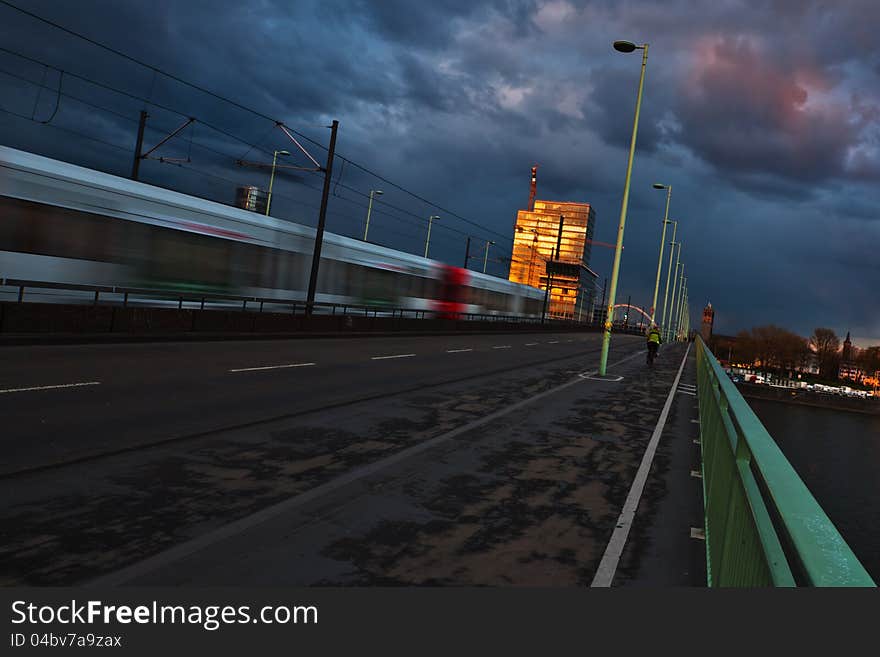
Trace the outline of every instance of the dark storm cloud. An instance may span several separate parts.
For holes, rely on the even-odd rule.
[[[326,143],[328,119],[341,120],[339,150],[450,209],[505,234],[528,195],[528,167],[539,163],[539,196],[593,202],[598,214],[597,240],[614,241],[639,72],[639,54],[621,55],[609,47],[615,37],[651,42],[619,293],[649,303],[654,281],[663,194],[650,189],[654,181],[674,184],[672,215],[680,219],[694,308],[711,299],[722,332],[773,321],[804,333],[836,316],[858,335],[880,335],[880,316],[850,308],[844,289],[864,308],[880,281],[877,269],[859,268],[880,238],[875,185],[880,175],[880,48],[880,8],[873,2],[832,3],[743,0],[643,2],[539,0],[333,1],[301,0],[150,2],[19,0],[25,7],[284,121]],[[3,44],[181,109],[270,150],[291,146],[269,122],[148,72],[0,8]],[[61,140],[45,127],[0,115],[0,139],[6,143],[125,174],[127,153],[74,139]],[[340,172],[343,183],[365,192],[385,186],[384,200],[412,211],[407,223],[379,213],[376,220],[377,239],[417,252],[423,229],[418,218],[436,212],[349,166]],[[262,173],[230,165],[249,148],[197,124],[195,138],[231,157],[194,149],[193,167],[233,181],[260,183]],[[131,147],[136,125],[64,100],[55,122]],[[151,181],[227,199],[232,183],[149,162],[145,171]],[[315,192],[285,175],[278,180],[279,212],[307,224],[314,221]],[[438,255],[459,264],[466,234],[488,234],[448,216],[438,224]],[[339,188],[330,205],[332,229],[355,234],[363,216],[355,194]],[[68,88],[136,120],[141,104],[71,83]],[[181,119],[151,108],[151,144]],[[610,269],[610,250],[596,248],[592,265],[604,277]],[[16,110],[31,115],[34,89],[15,98]],[[167,152],[186,153],[186,140],[177,140]],[[39,110],[51,110],[52,95],[45,92]],[[30,67],[28,77],[40,79],[41,68]],[[0,66],[17,65],[0,56]]]
[[[457,23],[487,12],[500,12],[511,18],[518,34],[522,34],[530,29],[530,16],[537,2],[530,0],[496,0],[481,3],[470,0],[434,0],[430,2],[413,2],[409,0],[383,0],[379,2],[372,0],[336,0],[327,4],[341,17],[352,17],[384,39],[416,47],[443,48],[453,39]]]
[[[721,170],[782,176],[810,183],[846,174],[847,153],[856,145],[861,126],[853,123],[846,104],[839,102],[811,109],[807,104],[811,94],[806,84],[799,81],[797,72],[778,67],[767,52],[761,52],[746,39],[724,38],[705,47],[704,60],[696,65],[682,86],[676,113],[684,128],[679,134],[682,143],[692,149]]]

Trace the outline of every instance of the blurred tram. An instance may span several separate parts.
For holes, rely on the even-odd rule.
[[[13,149],[0,146],[0,277],[58,283],[159,289],[188,294],[227,294],[289,301],[306,299],[315,234],[315,228],[278,220],[253,212]],[[538,289],[327,232],[324,238],[316,295],[317,302],[394,307],[433,311],[449,317],[462,312],[540,317],[544,293]]]

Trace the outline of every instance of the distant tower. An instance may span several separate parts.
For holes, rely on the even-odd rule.
[[[537,171],[538,166],[536,165],[531,168],[530,191],[528,207],[528,211],[530,212],[534,211],[534,202],[536,195]]]
[[[843,362],[847,362],[852,361],[853,357],[853,349],[849,331],[848,330],[845,341],[843,342],[842,359]]]
[[[702,319],[701,336],[707,344],[710,340],[712,335],[714,317],[715,312],[710,302],[704,309]]]

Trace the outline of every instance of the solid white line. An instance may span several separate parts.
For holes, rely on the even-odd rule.
[[[650,470],[658,446],[690,348],[689,343],[672,386],[646,450],[613,532],[591,584],[592,587],[610,587],[612,583],[630,531]]]
[[[380,356],[372,357],[372,360],[378,360],[391,359],[402,358],[413,357],[417,355],[413,353],[414,354],[402,354],[398,355]]]
[[[579,376],[569,381],[549,389],[490,414],[380,460],[355,469],[312,489],[263,509],[255,513],[223,526],[117,571],[84,583],[84,586],[94,587],[117,586],[150,573],[187,557],[212,545],[242,533],[271,519],[298,508],[312,501],[351,483],[367,477],[408,458],[415,456],[467,432],[496,420],[552,394],[568,388],[586,380]],[[643,350],[624,358],[608,366],[614,367],[641,355]]]
[[[60,384],[44,386],[38,386],[22,388],[6,389],[0,390],[0,394],[5,393],[9,393],[44,390],[65,388],[69,388],[87,386],[100,385],[100,382],[94,381],[90,382],[82,382],[66,384]]]
[[[230,369],[229,372],[242,372],[253,371],[270,370],[288,368],[294,368],[312,366],[316,363],[299,363],[297,364],[288,364],[272,366],[268,366],[234,369]]]
[[[694,392],[689,391],[685,390],[678,390],[678,392],[682,394],[686,394],[692,396],[696,396],[696,393]]]
[[[505,345],[501,346],[493,346],[493,349],[507,349],[511,348],[511,345]]]
[[[447,353],[455,353],[470,352],[474,350],[470,348],[466,349],[463,349],[447,350],[446,354]]]

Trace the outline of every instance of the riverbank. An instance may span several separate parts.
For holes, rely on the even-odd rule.
[[[776,387],[763,384],[745,383],[737,383],[736,386],[744,397],[749,398],[780,402],[873,415],[880,415],[880,400],[843,397],[832,394],[799,389]]]

